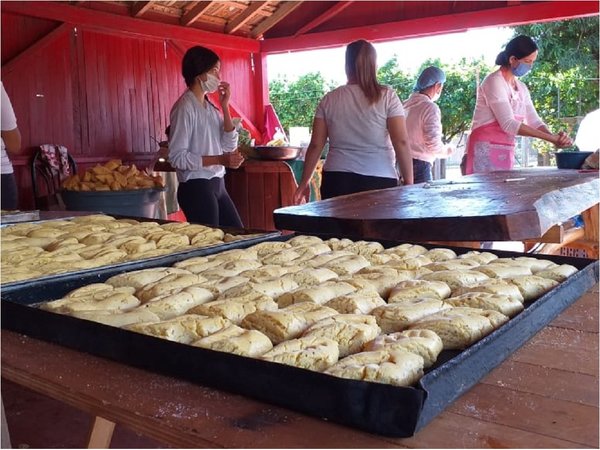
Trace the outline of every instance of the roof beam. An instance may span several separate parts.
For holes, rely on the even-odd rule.
[[[137,1],[132,4],[131,9],[131,16],[134,17],[138,17],[142,16],[145,12],[149,10],[151,6],[151,2],[149,1]]]
[[[196,5],[183,15],[179,23],[184,26],[188,26],[195,21],[207,11],[209,7],[213,4],[213,1],[200,1]]]
[[[180,40],[197,44],[202,43],[211,43],[220,48],[251,52],[257,52],[260,47],[257,41],[247,38],[205,31],[194,28],[187,28],[175,25],[152,23],[146,20],[73,6],[60,2],[34,1],[3,1],[2,6],[2,12],[8,12],[21,15],[69,23],[90,29],[121,34],[127,34],[162,39]]]
[[[272,15],[261,22],[253,29],[251,33],[251,37],[255,39],[259,39],[265,32],[274,26],[280,21],[284,19],[289,14],[303,3],[302,1],[286,1],[280,3],[278,8]]]
[[[248,7],[226,25],[225,29],[225,33],[229,34],[233,33],[257,15],[259,10],[268,2],[266,1],[252,1]]]
[[[187,12],[183,16],[179,22],[185,27],[189,26],[194,22],[211,7],[214,2],[211,1],[207,2],[200,2]]]
[[[345,9],[353,3],[353,1],[340,1],[323,13],[305,25],[297,31],[294,35],[294,37],[304,34],[320,25],[329,20]]]
[[[369,26],[365,26],[310,34],[293,37],[267,39],[260,41],[262,53],[278,53],[292,51],[302,51],[321,48],[327,48],[343,46],[357,39],[365,39],[373,42],[377,42],[420,37],[466,31],[472,29],[496,26],[512,26],[530,23],[537,23],[598,15],[600,11],[600,4],[595,1],[549,1],[524,2],[518,5],[476,11],[385,23]]]

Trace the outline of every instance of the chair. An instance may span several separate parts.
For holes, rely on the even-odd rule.
[[[60,193],[62,182],[67,177],[63,173],[61,164],[56,162],[52,164],[43,156],[42,147],[50,148],[54,147],[58,153],[57,146],[49,145],[44,145],[37,149],[33,156],[30,167],[31,168],[32,186],[35,208],[42,210],[64,210],[65,206]],[[67,153],[67,157],[69,168],[69,174],[73,175],[77,173],[77,167],[75,162],[71,155]]]

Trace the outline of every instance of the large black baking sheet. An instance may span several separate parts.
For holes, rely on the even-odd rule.
[[[193,257],[209,255],[222,251],[248,247],[266,240],[271,240],[280,236],[282,232],[276,231],[265,231],[224,227],[217,227],[227,233],[239,236],[248,235],[252,236],[224,243],[201,247],[196,247],[150,258],[121,262],[99,267],[49,275],[32,279],[22,280],[6,283],[2,283],[2,290],[20,289],[33,283],[39,286],[43,286],[45,282],[60,282],[73,286],[73,280],[96,280],[104,276],[109,277],[119,273],[153,267],[170,266],[179,261]],[[140,221],[152,221],[161,224],[178,222],[166,220],[108,214],[104,214],[120,219],[132,219]],[[54,218],[36,221],[36,223],[47,222],[55,220],[67,220],[73,218],[73,216]],[[99,281],[87,281],[90,283]]]
[[[194,347],[37,309],[29,305],[61,297],[69,291],[92,281],[72,279],[66,284],[56,280],[2,291],[2,327],[128,364],[236,393],[381,435],[400,437],[411,436],[536,333],[598,281],[598,261],[583,259],[541,255],[540,257],[576,266],[580,271],[534,302],[507,323],[465,351],[444,351],[416,386],[404,388],[375,383],[342,379],[294,367]],[[492,251],[499,256],[524,256],[520,253]],[[449,247],[461,254],[471,249]],[[98,274],[96,281],[103,281],[109,276]]]

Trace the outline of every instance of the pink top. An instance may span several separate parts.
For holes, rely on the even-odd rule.
[[[503,131],[512,136],[516,135],[522,122],[536,129],[545,124],[538,115],[532,102],[529,91],[525,84],[517,79],[517,90],[513,89],[504,78],[499,69],[487,76],[478,88],[478,94],[473,118],[472,129],[497,121]],[[515,116],[524,117],[524,120],[518,120]]]

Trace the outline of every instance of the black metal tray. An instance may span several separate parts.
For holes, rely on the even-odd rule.
[[[343,379],[299,368],[198,348],[127,331],[122,329],[45,311],[30,305],[58,298],[75,288],[93,282],[103,282],[110,274],[98,273],[84,278],[41,282],[3,290],[1,303],[2,327],[138,367],[240,394],[370,432],[393,437],[408,437],[424,426],[492,369],[523,344],[598,281],[598,261],[585,259],[539,255],[545,259],[573,265],[580,271],[528,306],[523,311],[501,327],[466,350],[441,352],[437,362],[414,387],[397,387],[383,384]],[[525,254],[503,251],[491,251],[501,257],[523,256]],[[461,254],[472,249],[447,247]],[[281,236],[273,240],[282,240],[288,238]],[[423,245],[432,249],[435,245]],[[398,243],[383,243],[387,246]]]
[[[217,227],[227,233],[240,236],[246,234],[255,236],[236,240],[221,244],[192,248],[154,257],[127,261],[93,268],[54,274],[30,279],[11,282],[1,284],[2,290],[19,289],[33,283],[38,286],[51,281],[57,281],[71,285],[75,279],[75,283],[98,279],[103,276],[109,277],[116,274],[124,272],[162,266],[170,266],[179,261],[198,256],[204,256],[231,249],[245,248],[263,241],[275,239],[282,234],[278,231],[267,231],[226,227]],[[126,216],[111,214],[104,214],[119,219],[132,219],[140,221],[152,221],[161,224],[178,222],[168,220]],[[70,215],[54,219],[45,219],[34,222],[39,223],[71,219],[75,216]]]

